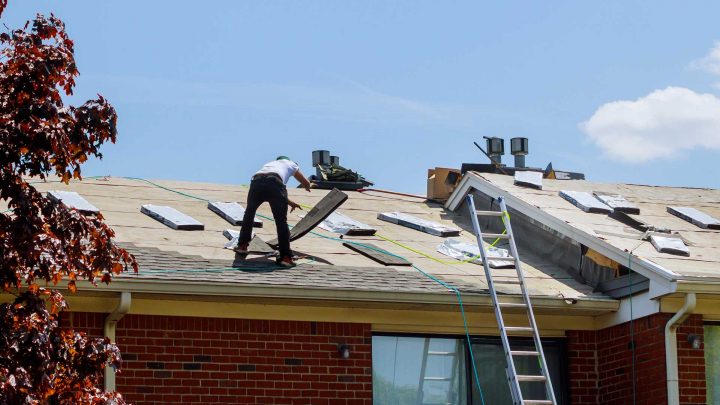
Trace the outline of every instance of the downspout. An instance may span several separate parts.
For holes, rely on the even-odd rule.
[[[677,339],[676,332],[678,328],[694,311],[696,304],[696,293],[687,293],[685,296],[685,301],[684,305],[667,323],[665,327],[665,344],[666,362],[668,405],[680,405],[677,351]]]
[[[113,343],[115,343],[116,335],[116,325],[130,309],[131,301],[131,294],[128,292],[122,292],[120,296],[120,301],[114,311],[107,316],[104,323],[104,335]],[[116,391],[116,381],[115,370],[107,364],[104,370],[104,386],[105,392]]]

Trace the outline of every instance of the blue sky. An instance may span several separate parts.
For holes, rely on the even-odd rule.
[[[487,161],[471,143],[487,136],[530,138],[529,165],[544,167],[551,160],[556,168],[585,172],[589,180],[720,188],[716,162],[720,154],[720,74],[720,2],[619,1],[601,2],[555,1],[551,2],[291,1],[52,1],[12,0],[1,21],[15,28],[38,12],[53,12],[64,20],[76,46],[76,57],[81,74],[72,102],[78,103],[100,93],[114,104],[119,114],[119,142],[104,149],[105,159],[87,163],[84,175],[116,175],[244,184],[260,165],[280,154],[289,155],[311,174],[310,157],[313,149],[328,149],[341,157],[341,164],[361,172],[378,187],[424,194],[426,169],[437,166],[459,167],[461,163]]]

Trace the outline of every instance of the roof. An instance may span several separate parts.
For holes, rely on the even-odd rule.
[[[337,235],[317,228],[310,234],[292,243],[293,251],[306,258],[299,260],[299,266],[289,270],[268,269],[266,258],[257,258],[244,262],[238,262],[233,251],[222,248],[228,240],[222,235],[225,229],[239,229],[208,209],[206,201],[235,201],[245,205],[248,187],[243,185],[210,184],[175,181],[148,181],[136,179],[108,177],[73,181],[68,186],[54,181],[34,184],[40,191],[57,190],[75,191],[100,210],[106,221],[116,232],[116,239],[139,257],[140,275],[123,275],[118,281],[127,279],[166,281],[206,284],[211,288],[217,284],[227,285],[280,286],[307,289],[335,289],[339,291],[389,291],[425,294],[447,294],[448,290],[412,267],[386,267],[343,246]],[[463,229],[459,239],[473,241],[470,223],[464,215],[449,212],[439,204],[428,202],[423,198],[368,191],[364,192],[347,192],[349,198],[338,211],[375,228],[385,239],[375,236],[345,236],[344,240],[370,243],[393,254],[405,257],[424,272],[469,294],[483,294],[488,291],[481,265],[469,263],[441,263],[400,246],[405,246],[447,262],[454,260],[435,251],[445,239],[376,219],[378,213],[397,211]],[[567,272],[550,262],[521,252],[528,287],[531,295],[559,299],[572,298],[590,301],[607,301],[608,297],[592,292],[590,287],[574,280]],[[168,205],[202,222],[205,230],[184,231],[175,230],[140,212],[142,204]],[[290,198],[301,204],[313,206],[329,191],[317,190],[288,189]],[[276,236],[272,221],[263,218],[264,226],[253,230],[266,241]],[[299,220],[304,211],[296,211],[288,216],[291,226]],[[517,286],[506,286],[499,293],[518,294]],[[272,217],[266,203],[258,212],[261,216]]]
[[[688,282],[702,282],[706,287],[714,283],[720,283],[720,231],[701,228],[667,212],[669,206],[693,207],[720,219],[720,190],[623,184],[608,184],[579,180],[559,180],[543,179],[543,186],[541,190],[514,185],[514,177],[506,175],[468,172],[446,205],[450,210],[455,209],[462,203],[462,199],[471,188],[493,197],[503,196],[508,206],[593,249],[622,264],[628,264],[628,252],[632,252],[631,268],[659,283]],[[657,251],[650,242],[639,240],[642,233],[604,214],[584,212],[560,196],[561,190],[571,191],[602,192],[621,195],[640,209],[640,214],[633,217],[658,228],[666,228],[679,233],[689,246],[690,256],[686,257]]]

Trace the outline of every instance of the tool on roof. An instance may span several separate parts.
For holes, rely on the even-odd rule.
[[[466,199],[472,221],[474,231],[482,258],[485,273],[500,333],[507,365],[506,372],[514,405],[527,405],[531,404],[546,405],[557,405],[534,314],[527,289],[504,198],[498,197],[500,211],[476,211],[472,193],[468,194]],[[512,280],[495,280],[489,264],[489,259],[483,239],[488,238],[495,238],[499,235],[484,233],[480,228],[478,216],[498,217],[502,219],[506,232],[504,236],[509,242],[511,257],[506,259],[514,262],[517,278]],[[499,300],[495,287],[495,283],[519,285],[523,299],[523,303],[510,303]],[[534,375],[519,375],[514,362],[515,357],[534,357],[538,359],[540,374]],[[509,333],[530,334],[533,339],[535,350],[513,350],[508,337]],[[507,326],[502,312],[510,308],[518,308],[524,310],[527,316],[528,324]],[[522,389],[525,384],[539,384],[544,384],[545,398],[537,399],[526,399]]]

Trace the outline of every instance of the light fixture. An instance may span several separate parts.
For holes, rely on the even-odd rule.
[[[687,338],[688,341],[691,345],[693,349],[701,349],[702,339],[700,336],[693,334],[689,334]]]
[[[347,359],[350,357],[350,346],[346,344],[338,344],[337,349],[338,349],[338,353],[342,359]]]

